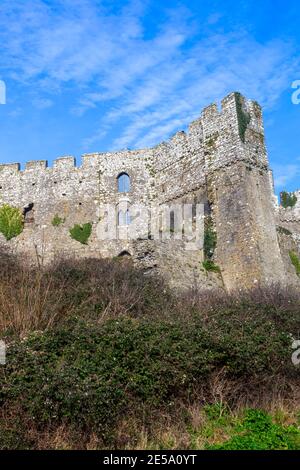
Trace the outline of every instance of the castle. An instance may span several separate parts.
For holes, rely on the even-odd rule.
[[[60,255],[80,257],[107,257],[130,256],[135,264],[142,267],[146,273],[159,272],[173,286],[184,288],[199,285],[204,287],[225,286],[227,290],[277,282],[296,285],[299,281],[295,259],[300,260],[300,191],[295,193],[292,207],[280,208],[274,195],[272,172],[269,167],[265,143],[261,106],[256,102],[246,99],[238,93],[232,93],[222,100],[221,109],[215,104],[204,109],[200,117],[189,125],[188,133],[179,132],[168,141],[149,149],[83,155],[81,167],[76,167],[74,157],[58,158],[50,169],[45,161],[31,161],[22,172],[18,164],[0,164],[0,207],[6,204],[20,209],[24,217],[23,231],[9,241],[0,233],[0,246],[9,251],[26,255],[40,263],[48,262]],[[109,204],[117,208],[124,203],[128,208],[116,222],[120,232],[127,230],[132,220],[131,209],[134,205],[159,208],[168,205],[200,204],[204,209],[204,244],[201,248],[187,249],[185,237],[154,238],[147,229],[135,239],[117,238],[100,239],[97,228],[102,215],[99,207]],[[74,226],[87,226],[89,238],[84,243],[70,235]],[[207,250],[207,240],[212,242]]]

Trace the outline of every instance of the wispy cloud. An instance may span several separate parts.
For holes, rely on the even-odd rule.
[[[288,184],[293,181],[297,182],[299,181],[300,173],[300,163],[298,164],[282,165],[274,164],[273,167],[274,179],[275,187],[280,190],[281,189],[285,189]],[[295,159],[299,161],[300,161],[300,157],[299,159]]]
[[[258,42],[247,31],[224,32],[217,34],[209,27],[218,23],[221,17],[219,13],[212,14],[201,24],[196,24],[191,14],[185,9],[166,10],[162,18],[157,20],[155,29],[149,37],[144,22],[149,2],[133,1],[124,3],[117,13],[99,1],[85,0],[26,0],[2,0],[0,16],[0,41],[2,45],[0,67],[3,73],[24,84],[34,84],[34,104],[38,107],[51,106],[55,93],[73,86],[77,91],[77,101],[72,104],[71,111],[80,115],[94,108],[101,110],[101,117],[83,143],[84,149],[100,145],[100,141],[116,125],[121,134],[112,143],[113,148],[148,146],[155,144],[198,115],[202,107],[213,99],[220,99],[229,91],[237,89],[258,100],[268,107],[272,107],[289,82],[288,76],[297,63],[291,45],[283,41]]]

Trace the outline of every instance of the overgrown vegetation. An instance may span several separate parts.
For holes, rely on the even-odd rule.
[[[82,244],[87,244],[92,232],[92,224],[90,223],[86,223],[82,225],[76,224],[74,227],[70,229],[70,236],[75,240],[81,243]]]
[[[216,246],[217,240],[217,235],[215,229],[214,231],[213,222],[211,216],[207,216],[205,219],[204,228],[204,248],[203,246],[205,260],[206,259],[210,259],[213,257]]]
[[[251,117],[249,113],[245,111],[244,110],[243,98],[241,94],[237,92],[236,91],[235,95],[237,114],[239,130],[239,134],[241,139],[244,144],[245,142],[245,137],[246,131],[251,120]]]
[[[215,262],[210,259],[206,259],[208,260],[203,261],[202,266],[203,264],[204,269],[209,272],[215,272],[220,273],[220,267],[214,263]]]
[[[300,260],[296,253],[294,251],[290,251],[289,254],[290,258],[292,263],[295,268],[296,272],[296,273],[300,278]]]
[[[19,208],[13,207],[7,204],[5,204],[0,207],[0,231],[5,237],[8,241],[15,237],[16,237],[22,233],[24,224],[24,219],[22,211]]]
[[[57,227],[61,225],[65,222],[65,219],[60,217],[57,213],[53,218],[51,224],[55,227]]]
[[[203,267],[206,271],[219,273],[221,272],[219,266],[216,265],[212,258],[213,258],[216,247],[217,241],[217,235],[214,229],[213,222],[211,216],[206,216],[204,224],[204,244],[203,248],[204,254],[204,260],[202,264]]]
[[[281,205],[283,208],[288,208],[288,207],[292,208],[296,205],[297,201],[297,196],[293,193],[291,193],[284,191],[280,193],[280,197]]]
[[[192,291],[178,295],[171,292],[160,278],[145,276],[130,263],[105,260],[61,260],[46,268],[29,268],[13,258],[3,254],[0,258],[0,338],[7,342],[7,365],[0,367],[0,449],[45,448],[212,448],[299,448],[296,412],[299,401],[299,370],[291,363],[292,337],[298,338],[300,330],[300,296],[298,291],[273,288],[226,294],[222,291]],[[277,422],[274,410],[269,407],[288,401],[295,412],[289,414],[289,425]],[[244,410],[253,407],[267,410],[271,413]]]
[[[207,449],[216,450],[295,450],[300,449],[300,431],[296,421],[293,425],[284,425],[275,422],[269,414],[263,411],[255,409],[249,409],[244,412],[242,417],[234,422],[227,410],[221,415],[214,417],[218,421],[213,424],[225,425],[229,423],[231,434],[231,438],[219,444],[207,446]]]

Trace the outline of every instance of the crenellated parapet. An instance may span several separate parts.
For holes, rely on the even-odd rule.
[[[145,241],[125,242],[121,240],[102,240],[97,238],[97,227],[102,216],[100,208],[109,203],[118,211],[124,200],[129,208],[138,205],[158,208],[155,218],[164,204],[204,204],[206,217],[209,217],[217,239],[214,257],[222,275],[215,276],[229,289],[241,286],[250,287],[258,283],[285,281],[285,270],[281,256],[276,228],[279,215],[288,223],[300,219],[300,192],[296,193],[299,200],[293,209],[285,211],[274,207],[274,189],[265,146],[262,110],[258,103],[247,99],[238,93],[232,93],[223,99],[220,106],[213,104],[205,108],[199,117],[191,123],[186,131],[179,131],[168,140],[152,148],[85,154],[81,158],[81,164],[77,166],[75,158],[71,156],[60,157],[50,166],[46,160],[35,160],[27,162],[23,170],[18,163],[0,165],[0,205],[7,204],[20,209],[24,216],[24,232],[7,243],[0,233],[0,245],[17,252],[52,259],[56,253],[66,253],[73,256],[116,256],[126,250],[138,262],[151,258],[155,270],[167,276],[168,272],[181,286],[197,281],[211,288],[212,277],[202,269],[204,252],[185,252],[182,244],[152,242],[151,236]],[[70,237],[70,230],[75,225],[87,224],[91,231],[89,242],[82,245]],[[119,192],[118,180],[124,173],[130,182],[130,191]],[[288,275],[293,276],[292,269]]]

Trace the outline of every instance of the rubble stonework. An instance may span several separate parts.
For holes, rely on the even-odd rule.
[[[261,107],[255,102],[246,99],[238,93],[231,93],[222,102],[220,111],[215,103],[203,110],[199,119],[191,123],[187,132],[179,132],[169,140],[153,148],[131,151],[127,150],[113,153],[97,153],[82,155],[82,166],[76,167],[74,157],[58,158],[50,169],[45,161],[33,161],[28,163],[22,172],[18,164],[0,164],[0,205],[7,204],[21,209],[25,216],[24,231],[8,242],[0,233],[0,244],[7,250],[26,255],[40,263],[46,263],[61,255],[76,257],[115,257],[125,254],[132,257],[133,261],[147,272],[161,273],[171,285],[185,288],[197,285],[207,287],[224,286],[228,289],[252,286],[259,283],[281,282],[298,283],[298,278],[287,256],[287,250],[291,246],[299,253],[300,219],[300,192],[297,206],[291,210],[279,208],[274,204],[274,193],[265,144]],[[184,204],[203,204],[205,217],[210,217],[216,234],[216,246],[212,258],[219,271],[209,272],[203,267],[204,249],[187,250],[184,238],[180,240],[171,234],[170,240],[154,239],[148,230],[136,240],[100,239],[98,227],[103,215],[100,208],[108,204],[118,207],[124,203],[130,208],[139,205],[154,209],[158,221],[160,206]],[[71,238],[69,231],[76,224],[82,224],[92,223],[92,232],[87,244],[83,244]],[[130,176],[130,191],[125,193],[118,192],[118,176],[124,172]],[[284,240],[278,228],[282,225],[291,231],[290,246]],[[62,222],[55,225],[52,220],[56,217]],[[129,227],[116,227],[121,232]]]

